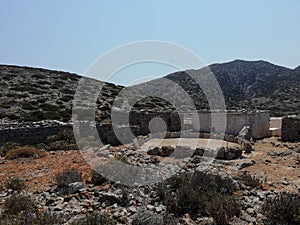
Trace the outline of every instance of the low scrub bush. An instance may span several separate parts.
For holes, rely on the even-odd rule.
[[[12,189],[13,191],[20,192],[25,189],[26,189],[26,185],[24,181],[22,179],[18,178],[12,178],[8,180],[7,180],[4,185],[6,189]]]
[[[102,185],[108,182],[108,179],[107,179],[100,174],[94,170],[92,169],[90,173],[91,173],[91,182],[95,185]]]
[[[0,225],[57,225],[64,224],[64,219],[59,215],[47,213],[38,214],[38,213],[23,212],[16,215],[9,215],[4,218],[3,217],[1,221],[0,219]]]
[[[237,178],[247,186],[249,186],[253,188],[259,187],[261,185],[261,181],[257,178],[248,173],[244,173],[242,174]]]
[[[11,159],[22,158],[28,158],[32,157],[37,158],[45,157],[47,155],[45,152],[34,147],[25,146],[23,147],[19,147],[15,149],[10,150],[5,156],[5,158],[11,160]]]
[[[231,218],[240,214],[240,203],[237,198],[233,196],[222,195],[218,195],[213,198],[213,201],[210,201],[206,202],[206,212],[214,218],[215,222],[219,225],[227,225],[228,223],[228,218]]]
[[[116,221],[108,217],[98,213],[90,213],[92,214],[87,214],[84,218],[78,219],[71,223],[71,225],[106,225],[116,225],[117,223]]]
[[[225,218],[224,223],[227,223],[230,218],[239,214],[241,206],[237,198],[233,195],[234,185],[230,178],[223,178],[218,175],[214,175],[202,172],[196,172],[192,174],[186,173],[176,175],[166,180],[165,182],[158,185],[156,190],[157,194],[167,207],[167,211],[177,216],[181,216],[188,212],[192,215],[199,214],[204,216],[209,215],[214,217],[215,221],[220,223],[220,220]]]
[[[51,151],[52,150],[74,150],[78,149],[78,147],[75,140],[73,132],[68,130],[65,130],[56,135],[48,136],[47,139],[47,143]]]
[[[65,188],[69,185],[68,184],[76,182],[81,182],[83,181],[81,173],[79,172],[75,169],[66,169],[68,170],[64,170],[62,173],[58,174],[55,178],[56,184],[59,188]]]
[[[14,194],[12,195],[4,201],[3,206],[4,213],[7,215],[14,215],[18,214],[22,212],[28,212],[26,213],[33,212],[37,209],[36,208],[34,201],[28,196],[18,194]]]
[[[8,142],[1,147],[0,148],[0,156],[3,157],[11,150],[16,148],[20,146],[16,143],[10,142]]]
[[[283,192],[272,198],[271,197],[266,199],[264,204],[262,208],[263,208],[264,215],[265,215],[267,219],[266,218],[265,224],[272,225],[293,225],[300,224],[300,195],[295,193],[291,193]]]

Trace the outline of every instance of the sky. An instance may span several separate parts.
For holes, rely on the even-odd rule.
[[[190,0],[186,1],[172,0],[126,0],[97,0],[53,0],[49,1],[27,0],[0,0],[0,64],[8,64],[46,68],[83,74],[95,60],[110,50],[127,43],[146,40],[156,40],[174,43],[184,47],[194,52],[207,64],[226,62],[236,59],[255,60],[265,60],[291,68],[300,66],[300,0]],[[166,65],[158,65],[147,63],[133,68],[128,67],[120,71],[112,80],[114,83],[127,84],[148,76],[163,76],[170,72],[176,71],[176,68]]]

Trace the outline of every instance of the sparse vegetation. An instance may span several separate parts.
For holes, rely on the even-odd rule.
[[[117,223],[116,221],[112,219],[107,216],[102,215],[99,213],[90,213],[92,214],[87,214],[86,216],[71,223],[71,225],[100,225],[98,224],[105,225],[116,225]]]
[[[261,185],[261,181],[257,178],[248,173],[244,173],[237,178],[247,186],[249,186],[253,188],[256,188],[260,186]]]
[[[22,212],[30,213],[35,211],[36,209],[34,201],[28,196],[23,195],[19,194],[12,194],[10,197],[5,200],[3,205],[3,209],[6,215],[16,215]]]
[[[237,199],[233,194],[234,187],[230,178],[221,178],[220,176],[199,172],[193,174],[185,173],[171,177],[164,183],[158,185],[157,192],[158,196],[162,199],[167,207],[167,211],[177,216],[185,215],[185,213],[207,215],[207,214],[213,216],[216,222],[222,224],[227,223],[230,218],[239,214],[241,205]],[[224,222],[220,223],[221,219]]]
[[[59,225],[64,223],[64,219],[60,216],[55,214],[45,213],[40,214],[38,213],[23,212],[16,215],[9,215],[4,218],[3,217],[1,221],[0,219],[0,225]]]
[[[32,157],[37,158],[45,157],[47,155],[45,152],[34,147],[26,146],[22,146],[24,147],[19,147],[11,150],[6,153],[5,158],[10,160],[18,158],[28,158]]]
[[[7,143],[6,143],[2,146],[0,148],[0,156],[3,157],[11,150],[16,148],[20,146],[16,143],[9,142]]]
[[[4,186],[6,189],[10,189],[19,193],[20,192],[25,189],[26,189],[26,185],[24,181],[22,179],[18,178],[12,178],[8,180],[7,180],[4,185]]]
[[[270,197],[266,199],[266,200],[263,206],[264,215],[267,217],[265,224],[272,225],[293,225],[300,224],[300,198],[299,194],[293,193],[283,192],[272,198]]]
[[[108,179],[107,179],[94,170],[92,169],[90,173],[91,173],[91,182],[95,185],[102,185],[108,182]]]
[[[59,174],[55,177],[56,185],[60,188],[65,188],[69,185],[68,184],[76,182],[81,182],[83,181],[81,173],[80,173],[75,169],[68,169]]]
[[[74,150],[78,149],[78,147],[72,131],[71,131],[66,130],[56,135],[54,135],[47,137],[47,144],[51,150]]]

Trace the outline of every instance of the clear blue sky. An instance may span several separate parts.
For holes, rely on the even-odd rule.
[[[261,59],[292,68],[300,65],[300,0],[210,0],[205,1],[197,0],[181,1],[177,0],[124,0],[98,0],[51,0],[47,1],[31,0],[0,0],[0,64],[8,64],[23,65],[68,71],[82,74],[94,60],[109,50],[120,45],[130,42],[144,40],[160,40],[173,42],[186,47],[196,53],[208,64],[233,60],[237,58],[253,60]],[[161,73],[167,73],[170,69],[162,68]]]

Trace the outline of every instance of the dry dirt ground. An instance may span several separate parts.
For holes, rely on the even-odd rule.
[[[35,159],[31,158],[27,159],[22,159],[8,160],[0,159],[0,183],[2,184],[8,179],[14,177],[19,177],[25,180],[30,191],[36,191],[41,192],[54,183],[54,179],[57,174],[65,169],[75,168],[82,173],[84,178],[88,179],[91,168],[85,160],[79,151],[71,150],[73,151],[63,151],[49,152],[46,157]],[[295,191],[297,187],[300,187],[300,167],[297,156],[300,160],[300,154],[295,151],[289,150],[289,146],[297,145],[297,143],[288,143],[284,144],[280,142],[275,138],[270,138],[257,141],[254,146],[255,151],[243,157],[253,160],[255,160],[256,164],[246,168],[242,171],[248,171],[252,174],[259,172],[266,172],[267,181],[262,188],[269,189],[282,190],[286,189]],[[207,139],[168,139],[164,140],[154,139],[146,143],[142,148],[147,148],[147,146],[160,145],[169,145],[174,146],[178,144],[184,146],[191,145],[189,146],[207,147],[208,141]],[[239,160],[234,160],[230,161],[227,161],[224,167],[233,168],[235,163]],[[212,145],[227,145],[227,142],[212,140]],[[273,157],[268,154],[271,150],[278,153],[287,153],[279,156]],[[238,170],[233,170],[227,169],[234,175]],[[234,143],[229,143],[229,146],[234,146]]]

